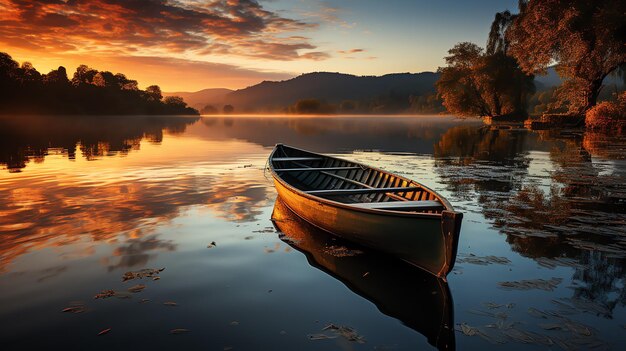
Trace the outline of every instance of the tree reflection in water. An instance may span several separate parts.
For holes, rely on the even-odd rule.
[[[569,266],[573,268],[574,292],[570,302],[583,306],[591,301],[594,305],[590,312],[612,318],[612,312],[617,304],[626,304],[626,203],[626,175],[623,168],[615,167],[616,159],[623,158],[626,141],[621,137],[600,136],[596,134],[574,134],[544,131],[502,130],[486,127],[457,127],[449,130],[435,147],[436,168],[455,197],[467,200],[477,198],[480,211],[500,232],[504,233],[513,250],[545,267]]]
[[[169,117],[153,116],[5,116],[0,118],[0,165],[5,165],[11,172],[18,172],[25,167],[29,161],[40,162],[51,152],[61,153],[73,160],[76,156],[76,148],[78,144],[84,156],[89,160],[105,156],[111,156],[117,154],[125,155],[132,150],[138,150],[142,139],[145,138],[153,143],[161,143],[164,131],[174,134],[179,134],[184,132],[187,126],[197,121],[200,117],[183,117],[175,116]]]

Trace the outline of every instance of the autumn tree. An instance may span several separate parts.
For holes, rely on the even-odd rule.
[[[558,74],[566,80],[559,90],[559,100],[568,106],[571,114],[581,114],[595,105],[602,86],[603,79],[621,65],[626,64],[626,2],[617,0],[520,0],[520,14],[516,15],[506,32],[506,37],[509,43],[509,53],[516,58],[523,70],[530,74],[545,73],[548,67],[555,64]]]
[[[525,74],[518,66],[516,61],[502,50],[488,54],[476,44],[465,42],[458,44],[449,51],[450,56],[445,58],[448,67],[439,68],[440,78],[436,84],[438,95],[449,112],[463,116],[525,116],[528,98],[534,91],[533,77]],[[497,50],[489,48],[492,52]]]

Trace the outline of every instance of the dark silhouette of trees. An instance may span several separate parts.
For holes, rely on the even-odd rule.
[[[162,94],[160,87],[156,85],[152,85],[148,87],[147,86],[145,93],[149,100],[152,101],[161,101],[163,97]]]
[[[210,105],[206,105],[201,111],[200,110],[201,114],[206,115],[216,114],[218,113],[218,109],[214,106],[209,104]]]
[[[70,81],[65,68],[61,66],[57,69],[42,75],[28,62],[24,62],[21,66],[6,53],[0,53],[0,114],[94,114],[99,115],[114,114],[198,114],[197,110],[189,108],[181,97],[171,97],[163,100],[159,86],[150,86],[144,91],[139,90],[137,81],[129,79],[122,73],[113,74],[107,71],[98,71],[85,65],[79,65]]]
[[[223,106],[223,113],[226,114],[230,114],[234,112],[234,107],[232,105],[226,104],[228,105]]]
[[[506,30],[506,38],[510,43],[509,53],[517,59],[522,69],[529,74],[545,73],[549,65],[557,64],[557,73],[566,80],[559,90],[558,98],[563,105],[567,105],[571,114],[582,114],[596,104],[605,77],[626,63],[626,22],[623,17],[626,12],[626,2],[613,0],[597,0],[593,1],[579,0],[521,0],[519,6],[520,13],[513,20]]]
[[[525,74],[518,66],[516,61],[505,52],[496,50],[505,50],[506,45],[504,40],[493,43],[489,41],[491,53],[486,53],[477,45],[469,42],[459,43],[449,51],[450,56],[446,57],[447,66],[439,69],[441,75],[436,84],[438,95],[449,112],[464,116],[525,116],[527,103],[530,96],[534,91],[533,77]]]

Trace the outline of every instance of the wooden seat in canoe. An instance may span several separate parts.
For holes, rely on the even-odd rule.
[[[303,161],[316,161],[323,160],[323,158],[319,157],[276,157],[271,160],[275,161],[284,162]]]
[[[353,166],[351,167],[318,167],[320,168],[315,167],[295,168],[287,168],[275,169],[276,172],[306,172],[327,171],[334,171],[349,170],[362,169],[362,168],[357,166]]]
[[[391,187],[387,188],[367,188],[345,189],[314,190],[306,191],[306,193],[313,195],[319,196],[342,195],[370,194],[377,193],[392,193],[409,192],[421,190],[421,188],[417,187]]]
[[[353,206],[361,208],[374,209],[388,210],[399,211],[418,211],[441,210],[445,208],[442,203],[437,201],[429,200],[425,201],[399,201],[381,202],[359,203],[349,204]]]

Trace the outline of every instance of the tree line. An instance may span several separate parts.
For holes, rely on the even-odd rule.
[[[620,74],[623,78],[626,67],[626,24],[623,17],[626,12],[626,2],[618,0],[519,0],[517,15],[507,11],[496,13],[485,49],[468,42],[459,43],[449,51],[445,67],[440,68],[441,78],[436,84],[439,96],[448,111],[455,114],[469,116],[527,116],[527,108],[530,102],[541,106],[541,112],[558,112],[575,118],[593,112],[603,87],[602,82],[609,74]],[[535,96],[534,75],[544,74],[551,65],[555,67],[563,82],[559,87],[541,96]],[[620,118],[626,119],[624,111]]]
[[[157,114],[170,115],[197,115],[198,111],[187,106],[181,97],[175,96],[163,98],[160,87],[154,84],[143,90],[139,89],[137,81],[128,78],[122,73],[113,74],[107,71],[99,71],[84,65],[79,66],[71,79],[68,78],[66,68],[62,66],[45,74],[38,72],[30,62],[17,63],[9,54],[0,52],[0,114],[51,114],[128,115],[153,115]]]

